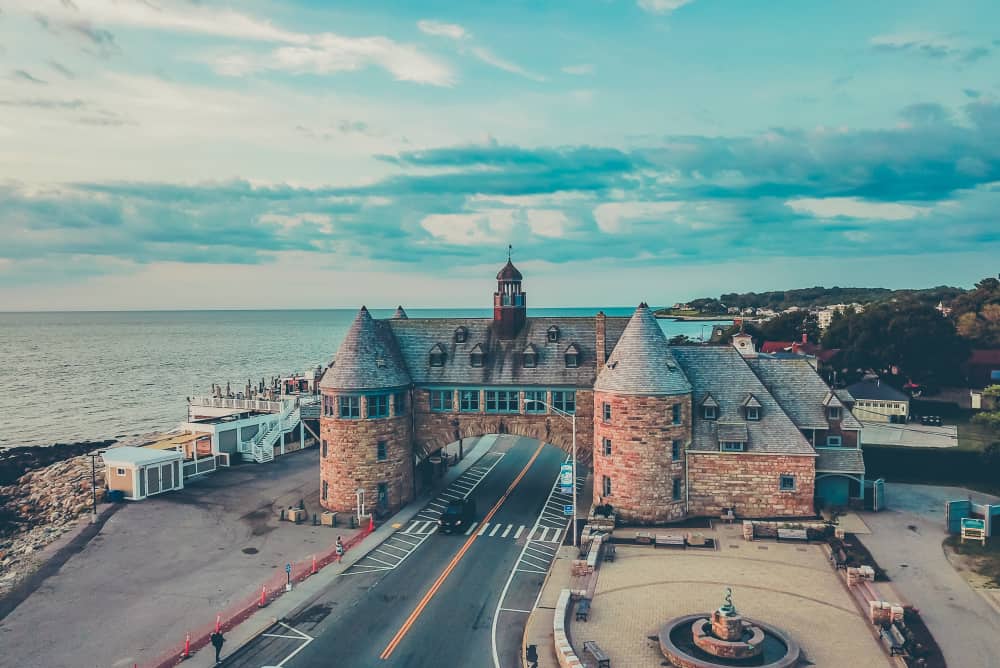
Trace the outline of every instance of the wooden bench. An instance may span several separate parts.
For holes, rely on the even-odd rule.
[[[686,547],[686,543],[684,535],[680,534],[657,534],[655,537],[655,547],[677,547],[684,548]]]
[[[880,629],[880,638],[889,652],[890,656],[901,656],[906,654],[906,641],[902,634],[894,625],[891,625]]]
[[[653,535],[647,532],[636,532],[634,541],[636,544],[645,545],[653,544]]]
[[[797,529],[779,528],[777,531],[777,539],[780,543],[781,540],[793,540],[808,541],[808,534],[806,529]]]
[[[589,617],[589,612],[591,605],[591,599],[583,598],[577,602],[575,610],[575,617],[576,621],[588,621]]]
[[[837,569],[847,569],[847,556],[845,551],[841,548],[838,548],[831,553],[831,559]]]
[[[615,561],[616,555],[616,550],[615,545],[609,543],[604,545],[604,552],[603,557],[604,561],[609,562]]]
[[[597,644],[595,641],[584,641],[584,651],[589,654],[596,660],[598,668],[610,668],[610,659]]]

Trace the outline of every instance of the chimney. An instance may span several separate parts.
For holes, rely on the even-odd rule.
[[[808,343],[808,337],[806,332],[802,332],[801,342],[804,344]]]
[[[596,340],[595,344],[596,356],[596,361],[598,369],[606,363],[606,316],[602,310],[596,315]]]

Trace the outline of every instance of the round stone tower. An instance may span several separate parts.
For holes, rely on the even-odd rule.
[[[412,499],[414,487],[411,406],[411,381],[394,336],[386,323],[373,319],[366,308],[362,307],[351,326],[332,363],[320,382],[322,405],[320,424],[321,446],[321,506],[339,512],[356,512],[362,502],[366,511],[393,512]]]
[[[661,523],[683,518],[686,514],[685,450],[691,439],[691,385],[671,353],[663,332],[647,305],[642,302],[634,313],[606,363],[600,368],[594,388],[594,502],[610,503],[619,517],[627,521],[650,524]]]

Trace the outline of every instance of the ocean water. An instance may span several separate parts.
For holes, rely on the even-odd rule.
[[[314,368],[331,360],[357,311],[353,309],[329,310],[239,310],[193,311],[0,313],[0,368],[7,386],[0,394],[0,447],[118,438],[173,428],[186,418],[186,396],[209,393],[212,383],[232,383],[234,391],[260,379]],[[529,309],[529,316],[592,316],[600,309],[610,316],[628,316],[633,308],[592,308],[570,309]],[[410,317],[492,317],[490,309],[408,309]],[[668,337],[683,333],[694,338],[710,332],[712,323],[659,321]],[[393,310],[371,310],[375,318],[391,317]]]

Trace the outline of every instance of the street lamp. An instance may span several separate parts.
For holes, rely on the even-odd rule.
[[[92,461],[92,515],[91,522],[96,524],[98,517],[96,490],[96,458],[102,456],[107,450],[99,450],[88,454]]]
[[[573,547],[577,546],[577,469],[576,436],[575,413],[570,413],[562,409],[559,409],[544,401],[533,399],[526,399],[524,404],[534,403],[542,405],[546,407],[565,419],[569,419],[572,424],[572,474],[573,478],[572,485],[572,501],[573,515],[572,519]]]

